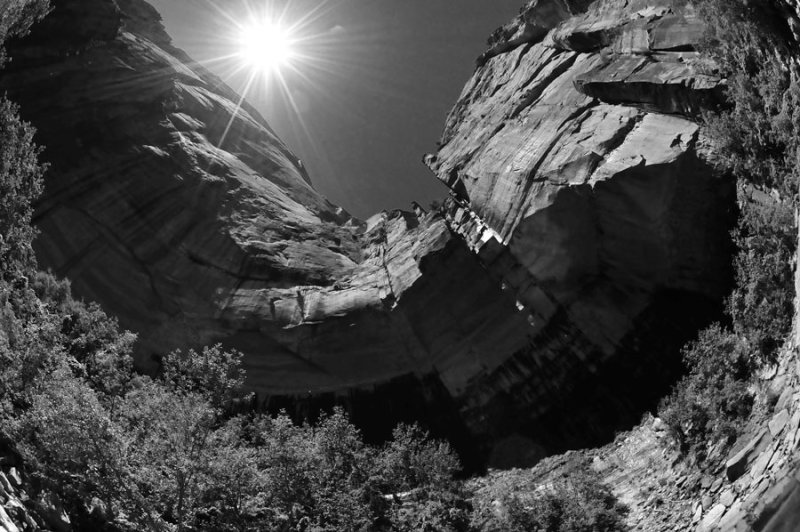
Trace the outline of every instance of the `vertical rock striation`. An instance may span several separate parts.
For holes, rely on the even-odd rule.
[[[430,404],[430,394],[457,398],[475,373],[493,368],[526,343],[530,326],[511,295],[503,292],[464,243],[453,235],[442,217],[434,214],[382,213],[362,223],[327,201],[313,189],[300,161],[281,142],[260,115],[220,81],[172,46],[155,11],[142,0],[55,0],[53,13],[27,38],[10,46],[14,60],[0,77],[0,87],[21,104],[24,116],[35,124],[51,168],[35,220],[42,233],[35,244],[41,265],[69,278],[77,294],[100,303],[139,336],[137,363],[153,368],[152,356],[174,349],[216,342],[244,351],[249,387],[276,403],[276,396],[315,396],[331,393],[364,397],[395,382],[417,382],[416,405]],[[450,404],[445,410],[457,416],[458,409]]]
[[[729,253],[726,232],[731,219],[732,183],[719,175],[710,163],[709,144],[694,118],[697,112],[719,97],[725,80],[705,73],[695,48],[704,29],[692,4],[662,0],[575,2],[557,0],[530,2],[516,22],[498,33],[490,51],[479,59],[477,69],[448,118],[438,154],[425,157],[428,165],[453,191],[452,221],[457,226],[466,218],[474,240],[492,248],[486,267],[496,273],[530,313],[535,330],[530,347],[516,354],[496,370],[475,380],[467,394],[465,411],[474,413],[476,425],[485,420],[488,413],[513,409],[538,419],[528,429],[546,440],[566,430],[565,439],[577,443],[569,434],[590,432],[592,423],[608,426],[631,409],[624,404],[647,396],[653,402],[664,389],[658,375],[670,369],[666,352],[674,353],[727,290]],[[651,390],[637,389],[637,379],[645,379]]]

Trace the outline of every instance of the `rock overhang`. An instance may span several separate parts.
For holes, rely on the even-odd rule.
[[[487,53],[448,119],[442,147],[428,164],[457,194],[443,218],[437,214],[383,213],[362,224],[316,194],[302,165],[251,106],[237,110],[235,93],[172,46],[152,10],[142,1],[58,0],[49,25],[12,49],[17,59],[0,80],[38,128],[52,167],[36,219],[43,233],[36,245],[42,265],[70,278],[78,294],[97,301],[139,335],[139,363],[147,365],[149,354],[219,341],[244,352],[250,387],[265,396],[368,393],[398,379],[412,378],[434,409],[444,403],[473,434],[496,440],[516,430],[553,432],[543,443],[551,450],[575,441],[574,430],[537,422],[568,404],[585,410],[574,397],[581,385],[597,388],[596,403],[606,405],[609,367],[636,372],[636,356],[658,340],[656,322],[670,321],[667,331],[686,336],[708,315],[683,319],[675,303],[719,301],[726,289],[732,185],[706,161],[707,143],[692,115],[716,94],[723,82],[696,69],[697,18],[674,2],[531,2],[518,23],[521,33]],[[70,36],[70,20],[94,6],[111,23],[97,25],[106,44]],[[68,55],[59,46],[60,38],[73,43]],[[661,363],[643,354],[641,365]],[[636,410],[634,396],[625,408]]]

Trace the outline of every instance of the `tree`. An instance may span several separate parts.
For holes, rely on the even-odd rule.
[[[385,489],[391,492],[400,492],[420,487],[441,487],[449,484],[460,467],[459,462],[447,442],[432,441],[429,434],[415,425],[400,424],[393,430],[393,438],[380,453],[377,464],[387,485]]]
[[[25,35],[29,30],[32,24],[46,15],[50,9],[49,0],[6,0],[0,13],[0,68],[5,62],[6,57],[4,48],[2,46],[8,39]]]
[[[738,248],[734,261],[735,271],[735,287],[727,303],[727,312],[733,321],[734,329],[739,335],[747,339],[755,351],[752,356],[760,363],[771,361],[791,328],[794,311],[794,272],[792,266],[796,252],[796,232],[793,209],[788,201],[781,202],[767,196],[760,200],[746,197],[740,198],[741,212],[738,226],[734,232],[734,241]]]
[[[208,400],[216,407],[224,407],[229,405],[231,401],[240,395],[244,383],[245,373],[241,366],[243,355],[235,350],[225,352],[220,344],[210,347],[205,347],[199,353],[194,350],[190,350],[185,354],[178,350],[164,356],[161,362],[161,380],[176,391],[188,392],[200,394]]]
[[[37,162],[41,150],[33,143],[34,129],[19,118],[18,108],[4,97],[0,97],[0,180],[0,276],[5,280],[11,280],[32,271],[35,264],[35,260],[31,245],[36,231],[31,225],[33,209],[32,204],[42,191],[42,178],[45,167]]]
[[[532,531],[555,532],[621,532],[627,529],[624,520],[629,508],[619,502],[611,490],[590,468],[587,463],[565,472],[562,476],[537,482],[532,480],[530,475],[519,477],[512,474],[504,479],[481,489],[475,495],[476,510],[472,524],[478,529],[490,532],[525,532]]]
[[[702,0],[699,4],[701,14],[708,28],[706,37],[701,49],[704,55],[713,59],[727,80],[726,102],[723,106],[704,115],[706,126],[718,145],[723,157],[736,177],[751,183],[776,189],[788,199],[797,194],[798,164],[800,159],[800,87],[797,82],[800,72],[790,57],[794,40],[784,16],[777,12],[773,2],[755,2],[744,0]]]
[[[114,420],[124,440],[126,468],[129,472],[127,481],[134,483],[145,497],[148,506],[166,521],[175,524],[178,530],[183,530],[194,518],[201,495],[212,481],[208,476],[209,466],[213,456],[212,437],[217,420],[217,413],[198,393],[175,393],[157,382],[150,381],[142,384],[127,394],[118,409],[118,418]]]

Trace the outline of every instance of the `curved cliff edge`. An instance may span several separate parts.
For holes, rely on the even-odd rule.
[[[382,213],[362,223],[320,197],[298,161],[251,106],[237,107],[239,96],[171,45],[155,11],[142,0],[56,0],[53,13],[27,38],[9,47],[13,61],[0,77],[0,87],[21,104],[23,116],[37,127],[51,168],[35,220],[42,233],[36,244],[40,264],[70,279],[76,294],[96,301],[139,336],[138,363],[152,367],[152,356],[174,349],[217,342],[244,351],[249,386],[274,405],[300,401],[350,401],[356,419],[380,419],[389,426],[403,416],[445,420],[451,433],[497,448],[522,438],[540,454],[513,458],[522,462],[565,449],[608,441],[614,430],[632,425],[667,389],[679,367],[678,349],[697,329],[715,317],[729,282],[729,226],[735,201],[732,181],[717,172],[694,115],[718,97],[724,80],[702,73],[694,47],[703,29],[691,5],[665,0],[574,2],[546,0],[531,3],[488,52],[448,118],[440,151],[426,162],[454,192],[445,213]]]

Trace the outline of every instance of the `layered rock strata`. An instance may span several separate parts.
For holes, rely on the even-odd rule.
[[[501,297],[467,248],[451,235],[442,219],[399,213],[376,216],[365,224],[352,219],[313,190],[299,160],[284,146],[258,114],[218,80],[171,46],[153,10],[140,1],[61,1],[29,40],[14,48],[14,63],[1,81],[36,126],[52,167],[36,221],[42,233],[36,244],[40,263],[71,279],[77,293],[97,301],[139,335],[140,364],[152,353],[218,341],[244,351],[251,387],[267,393],[317,393],[382,382],[406,373],[439,373],[457,394],[475,370],[525,343],[525,323],[511,297]],[[85,13],[101,18],[96,25],[71,24]],[[71,28],[93,28],[94,33],[76,35]]]
[[[404,402],[454,419],[454,431],[500,441],[518,431],[548,452],[599,438],[638,417],[643,401],[653,401],[669,382],[679,345],[706,319],[727,288],[728,211],[733,202],[731,187],[705,160],[706,142],[691,115],[719,93],[722,81],[694,69],[700,26],[692,7],[667,1],[531,2],[485,57],[447,121],[441,150],[428,164],[455,192],[445,215],[385,213],[360,223],[316,193],[299,160],[280,141],[261,116],[221,82],[172,46],[153,9],[141,0],[55,0],[55,11],[25,40],[9,48],[14,58],[0,82],[38,129],[51,168],[36,220],[42,233],[36,245],[41,264],[71,279],[76,293],[97,301],[139,335],[138,362],[151,367],[150,356],[176,348],[218,342],[244,351],[249,386],[280,405],[289,397],[349,396],[355,412],[371,412],[370,397],[384,397],[402,411]]]

